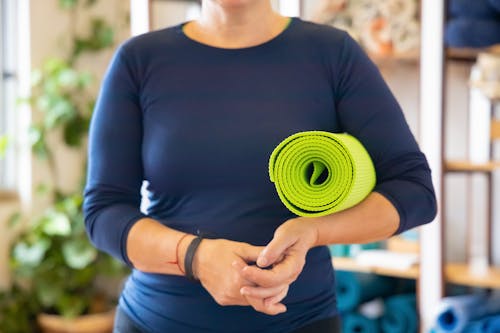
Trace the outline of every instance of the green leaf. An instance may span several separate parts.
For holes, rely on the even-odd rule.
[[[72,268],[77,269],[82,269],[86,267],[94,261],[97,257],[97,250],[85,239],[78,239],[65,242],[62,248],[63,254],[66,264]]]
[[[97,37],[99,41],[99,46],[100,48],[104,48],[108,47],[112,45],[114,41],[114,31],[111,27],[107,26],[103,26],[97,31]]]
[[[56,305],[57,301],[62,295],[63,291],[63,287],[58,284],[57,281],[51,281],[38,280],[36,283],[36,288],[35,292],[41,304],[46,308],[50,308]]]
[[[39,306],[32,294],[27,290],[23,290],[15,285],[14,286],[4,291],[0,291],[0,331],[6,333],[16,333],[37,332],[33,320],[39,310]]]
[[[8,222],[8,226],[9,228],[13,228],[18,225],[21,220],[21,215],[19,212],[15,212],[17,213],[12,214],[9,219]]]
[[[56,305],[58,312],[60,312],[63,317],[69,318],[73,318],[83,314],[89,302],[83,295],[74,295],[67,293],[62,295],[58,301]]]
[[[59,0],[59,4],[61,8],[66,9],[71,9],[75,7],[78,3],[78,0]]]
[[[14,247],[13,252],[13,256],[16,261],[21,265],[35,267],[40,264],[46,252],[50,245],[50,241],[47,239],[40,239],[31,245],[23,241],[18,243]]]
[[[101,18],[97,18],[92,20],[91,32],[89,37],[81,38],[75,38],[73,42],[74,44],[73,49],[73,56],[78,57],[82,52],[87,51],[98,51],[108,47],[112,46],[114,42],[114,32],[113,28],[109,25]]]
[[[71,119],[71,117],[75,115],[76,112],[74,106],[71,102],[66,99],[60,98],[50,109],[47,113],[44,122],[47,128],[51,129],[59,125],[66,120]]]
[[[33,145],[32,149],[34,154],[40,159],[46,159],[48,156],[48,150],[46,146],[43,142],[41,142],[34,145]]]
[[[117,260],[109,255],[101,252],[100,256],[100,260],[98,260],[98,267],[97,269],[102,275],[110,277],[116,277],[123,276],[129,273],[129,268],[122,263],[122,262]]]
[[[9,141],[7,136],[5,135],[1,136],[0,137],[0,159],[2,159],[5,155],[8,145],[8,143]]]
[[[62,209],[70,215],[76,215],[80,212],[82,203],[83,201],[83,196],[79,193],[68,197],[62,201],[61,205],[61,209]]]
[[[63,59],[55,58],[50,58],[44,63],[43,67],[43,71],[50,76],[50,74],[53,74],[63,69],[68,67],[67,63]]]
[[[47,184],[43,183],[37,185],[35,191],[37,195],[43,195],[47,194],[50,189],[50,188]]]
[[[94,80],[94,79],[91,73],[86,72],[79,74],[79,85],[81,88],[85,88],[91,85]]]
[[[29,130],[28,136],[31,143],[33,146],[37,142],[41,140],[43,136],[43,131],[40,127],[36,126],[31,126]]]
[[[62,94],[59,84],[55,77],[49,76],[43,83],[43,87],[44,93],[48,95],[53,95],[48,97],[50,97],[54,98],[54,96],[58,96]]]
[[[85,4],[86,7],[90,7],[94,5],[96,2],[96,0],[87,0]]]
[[[36,69],[32,71],[31,76],[31,84],[32,86],[36,86],[40,85],[43,79],[43,74],[41,70],[40,69]]]
[[[57,79],[60,86],[65,87],[72,88],[76,87],[79,82],[79,76],[77,72],[75,70],[68,68],[69,69],[64,69],[59,72]]]
[[[50,211],[44,215],[42,225],[43,225],[42,229],[44,233],[51,236],[55,236],[57,235],[62,236],[66,236],[70,235],[71,231],[71,224],[69,218],[63,213],[58,212],[54,211]]]
[[[50,109],[52,100],[50,96],[48,95],[42,95],[37,98],[36,97],[35,104],[37,109],[43,112],[45,112],[49,110]]]
[[[80,147],[83,137],[87,134],[88,128],[88,123],[82,116],[76,115],[78,116],[74,117],[65,124],[63,133],[64,141],[68,146],[73,147]]]

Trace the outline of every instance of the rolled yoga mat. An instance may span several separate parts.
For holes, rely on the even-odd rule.
[[[500,313],[500,296],[489,296],[483,293],[479,294],[464,295],[452,297],[447,297],[442,300],[437,310],[436,331],[440,333],[445,332],[458,333],[463,332],[464,328],[472,321],[494,314]]]
[[[499,17],[499,14],[494,8],[490,2],[490,0],[449,0],[448,11],[451,17],[473,18],[484,19],[494,19]]]
[[[376,333],[380,332],[378,321],[373,319],[368,318],[360,314],[356,313],[348,313],[342,317],[342,333]]]
[[[350,245],[346,244],[336,244],[334,245],[329,245],[329,248],[331,256],[336,257],[349,257],[350,255]]]
[[[379,297],[385,297],[393,294],[397,287],[396,281],[394,278],[379,276],[372,274],[348,272],[349,271],[336,271],[335,277],[336,281],[337,309],[342,313],[346,313],[354,310],[361,304]]]
[[[385,301],[385,309],[383,317],[381,319],[381,330],[385,333],[417,333],[418,325],[418,319],[416,309],[416,299],[415,294],[407,294],[405,295],[398,295],[389,297]]]
[[[486,317],[482,319],[469,323],[465,328],[463,332],[470,333],[500,333],[500,314],[499,314],[495,316]]]
[[[376,179],[374,166],[368,153],[360,142],[351,135],[318,131],[309,131],[295,134],[287,138],[278,145],[271,154],[269,162],[269,173],[271,181],[275,183],[276,190],[281,200],[288,209],[299,216],[323,216],[352,207],[364,199],[374,188]]]
[[[476,19],[456,18],[458,19],[453,19],[448,22],[446,28],[445,37],[447,46],[454,47],[466,47],[475,48],[488,47],[500,43],[500,20],[487,19],[479,20],[481,19]]]

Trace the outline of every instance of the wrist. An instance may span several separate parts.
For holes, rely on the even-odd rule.
[[[210,258],[212,251],[210,248],[214,243],[214,239],[204,239],[199,245],[194,255],[192,262],[192,271],[194,276],[197,280],[202,281],[203,279],[203,266],[206,260],[207,254]]]
[[[186,250],[185,255],[184,265],[185,271],[185,276],[189,279],[194,281],[198,280],[196,275],[193,270],[193,262],[194,258],[203,239],[202,237],[198,236],[194,238],[193,238],[189,244]]]
[[[189,236],[183,238],[180,243],[179,246],[179,254],[177,259],[180,267],[182,268],[181,272],[184,276],[185,274],[185,260],[187,249],[189,245],[196,236],[194,235],[187,235]]]
[[[298,223],[299,223],[306,226],[308,236],[306,238],[306,244],[309,250],[310,249],[314,247],[322,245],[320,242],[318,223],[315,218],[305,217],[300,217],[298,219],[297,217]]]

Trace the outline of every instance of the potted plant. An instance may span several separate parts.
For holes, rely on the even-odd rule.
[[[31,127],[30,134],[34,155],[47,162],[52,181],[38,186],[37,191],[50,198],[51,203],[44,212],[26,223],[11,245],[11,265],[14,284],[11,289],[0,294],[0,332],[34,332],[39,328],[13,330],[14,320],[26,327],[33,324],[35,318],[43,332],[82,332],[102,333],[111,331],[114,317],[114,306],[119,290],[110,293],[104,285],[116,287],[128,273],[128,269],[122,264],[105,254],[97,251],[90,243],[85,232],[82,209],[83,183],[69,193],[56,186],[59,175],[56,165],[57,153],[48,142],[59,135],[62,143],[85,156],[87,131],[95,100],[95,81],[90,73],[77,69],[80,56],[98,53],[114,45],[114,30],[103,18],[87,15],[91,32],[86,36],[77,35],[75,27],[68,29],[72,34],[67,57],[49,59],[37,70],[33,72],[32,95],[26,100],[31,106],[37,122]],[[74,17],[76,10],[84,11],[97,4],[98,0],[59,0],[60,7]],[[5,149],[6,139],[0,137],[0,152]],[[19,215],[12,221],[20,221]],[[73,19],[70,24],[76,25]]]
[[[106,277],[114,279],[123,277],[127,272],[124,266],[107,255],[96,250],[89,242],[84,229],[82,213],[82,195],[78,193],[62,198],[49,208],[27,229],[18,236],[12,248],[12,267],[17,289],[24,285],[35,300],[39,311],[37,322],[47,332],[84,332],[81,327],[88,327],[87,332],[109,332],[113,324],[114,295],[111,295],[97,285],[98,280]]]

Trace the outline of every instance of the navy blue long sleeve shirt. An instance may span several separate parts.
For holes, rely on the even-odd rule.
[[[126,239],[132,224],[147,215],[172,228],[191,233],[201,232],[216,237],[262,245],[268,244],[278,226],[294,216],[281,203],[267,172],[269,155],[283,139],[296,132],[314,130],[350,133],[361,141],[372,157],[377,173],[376,191],[385,196],[396,208],[400,217],[398,233],[432,220],[436,211],[436,203],[428,165],[407,125],[400,107],[374,65],[356,43],[343,31],[294,18],[286,30],[268,42],[248,48],[226,49],[209,46],[190,39],[183,33],[181,25],[149,33],[130,39],[118,49],[106,74],[91,123],[88,174],[84,205],[86,227],[90,238],[97,247],[130,264],[126,251]],[[134,269],[121,296],[120,307],[147,332],[289,332],[307,323],[336,315],[333,268],[327,247],[316,247],[309,251],[304,269],[284,300],[289,311],[276,316],[267,316],[248,307],[218,305],[201,285],[179,276],[144,273]],[[148,181],[150,204],[146,215],[140,210],[140,188],[144,179]]]

